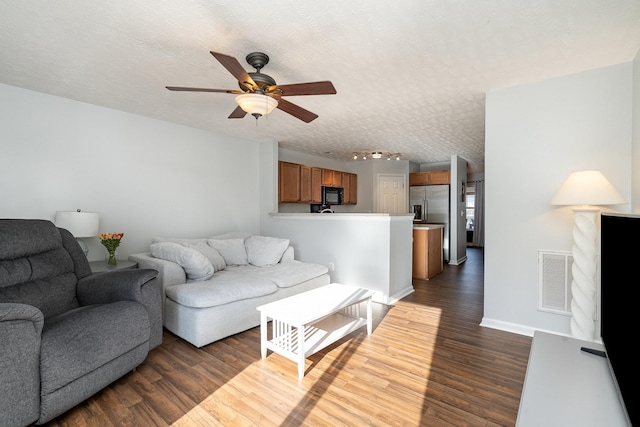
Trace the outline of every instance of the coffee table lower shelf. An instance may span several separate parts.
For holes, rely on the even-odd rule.
[[[340,304],[340,299],[328,305],[324,316],[313,320],[306,319],[299,322],[289,320],[282,320],[278,314],[268,310],[268,305],[259,308],[261,312],[261,353],[263,360],[266,356],[268,349],[298,363],[298,375],[301,379],[304,375],[305,359],[349,334],[366,325],[368,335],[372,333],[372,292],[354,287],[346,287],[354,292],[345,300],[347,304]],[[328,291],[328,287],[345,285],[330,284],[324,289],[315,290],[319,293]],[[366,302],[366,316],[361,315],[361,304]],[[269,321],[271,321],[271,338],[267,338]],[[278,304],[282,305],[282,299]]]

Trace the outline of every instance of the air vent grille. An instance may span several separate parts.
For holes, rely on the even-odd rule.
[[[538,251],[538,310],[570,315],[572,274],[571,271],[573,260],[572,253],[562,252]]]

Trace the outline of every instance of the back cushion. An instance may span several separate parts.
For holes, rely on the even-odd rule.
[[[217,250],[223,257],[226,265],[244,265],[248,264],[247,254],[243,238],[238,238],[236,239],[210,239],[207,241],[209,245]]]
[[[205,281],[211,278],[214,274],[215,270],[212,264],[202,253],[195,249],[172,242],[159,242],[150,244],[150,252],[153,257],[170,261],[177,263],[184,269],[188,279],[198,281]]]
[[[74,260],[63,246],[61,234],[52,222],[43,220],[24,220],[2,219],[0,223],[0,302],[10,302],[28,304],[36,307],[43,312],[45,319],[78,307],[76,292],[77,277],[74,270]]]
[[[245,245],[247,253],[248,263],[260,267],[268,267],[273,266],[280,262],[284,252],[289,246],[290,241],[287,239],[283,239],[265,236],[251,236],[245,240]]]

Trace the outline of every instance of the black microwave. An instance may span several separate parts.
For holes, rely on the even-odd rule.
[[[343,188],[339,187],[322,186],[322,205],[330,206],[337,205],[342,205],[344,197],[344,192]]]

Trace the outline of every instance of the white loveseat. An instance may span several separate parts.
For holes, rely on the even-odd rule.
[[[138,263],[138,268],[150,268],[158,271],[163,290],[163,323],[167,329],[197,347],[201,347],[215,341],[260,325],[260,314],[256,308],[260,305],[328,284],[330,280],[327,267],[319,264],[303,262],[294,259],[294,250],[288,240],[242,233],[227,233],[227,234],[198,239],[165,238],[159,237],[152,239],[149,252],[130,255],[129,259]]]

